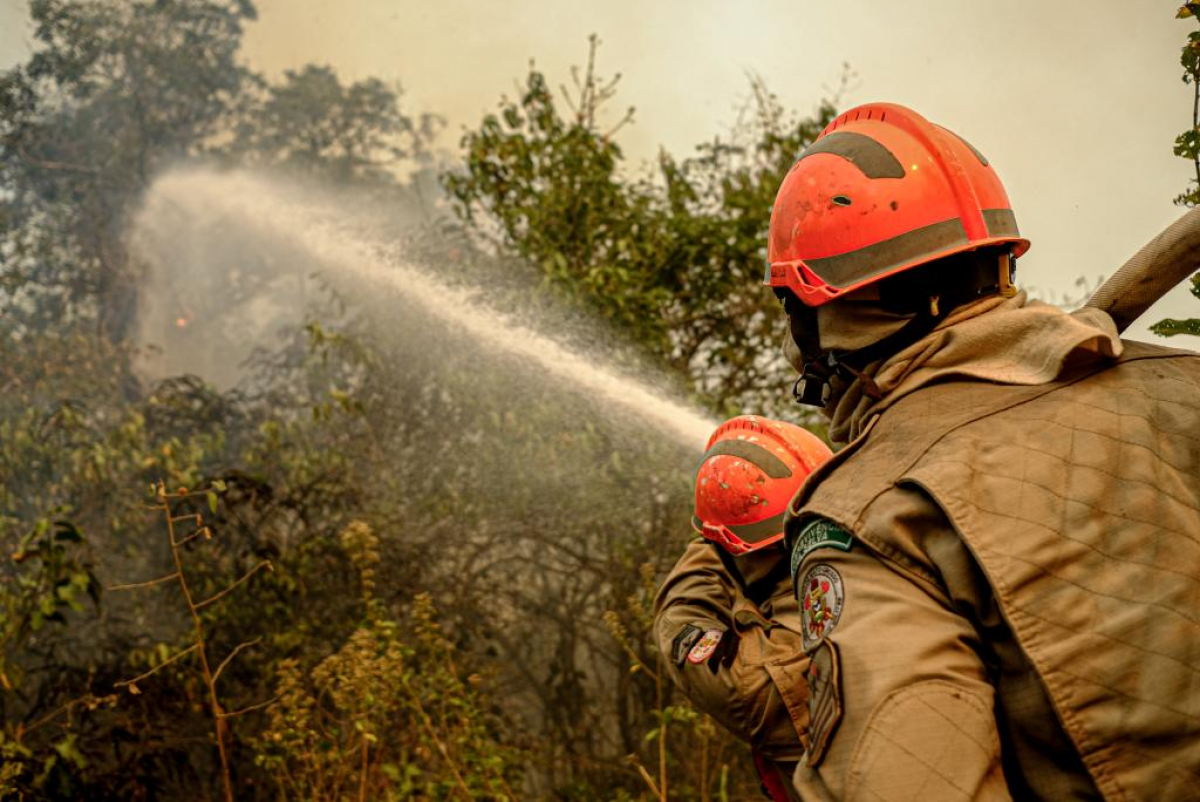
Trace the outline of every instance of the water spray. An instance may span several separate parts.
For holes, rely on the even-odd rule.
[[[577,352],[481,303],[472,290],[447,285],[414,266],[398,249],[344,222],[351,215],[335,204],[245,171],[222,172],[198,168],[169,172],[154,182],[134,223],[134,243],[157,242],[159,251],[170,247],[170,232],[154,231],[168,219],[220,232],[223,219],[254,226],[306,252],[332,276],[354,277],[402,296],[453,329],[477,339],[483,345],[522,359],[607,405],[619,408],[671,434],[682,446],[701,449],[717,422],[698,410],[669,399],[652,386]],[[143,254],[143,258],[169,258],[166,253]]]

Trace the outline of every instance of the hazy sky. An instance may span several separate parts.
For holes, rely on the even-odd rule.
[[[585,60],[589,33],[601,35],[600,71],[624,74],[612,114],[636,105],[636,122],[620,134],[627,153],[637,161],[651,159],[660,146],[682,156],[695,144],[726,130],[747,94],[747,72],[759,73],[787,107],[807,111],[839,84],[844,62],[856,73],[842,106],[877,100],[903,103],[958,132],[987,154],[1007,185],[1022,231],[1034,244],[1021,266],[1021,281],[1069,294],[1077,277],[1111,273],[1136,248],[1181,213],[1170,201],[1186,185],[1191,166],[1170,154],[1173,137],[1190,123],[1191,90],[1179,80],[1178,48],[1195,23],[1174,20],[1175,2],[1009,0],[1004,3],[953,2],[949,0],[859,0],[853,3],[764,0],[720,3],[703,0],[577,2],[546,0],[491,2],[456,0],[257,0],[261,18],[247,33],[246,54],[255,65],[273,74],[311,62],[332,64],[346,80],[372,76],[402,83],[409,112],[436,111],[450,122],[442,144],[453,150],[464,127],[473,125],[524,77],[531,57],[555,84],[569,79],[568,68]],[[7,66],[22,57],[29,35],[19,0],[0,0],[0,62]],[[1200,304],[1181,288],[1146,317],[1200,315]]]

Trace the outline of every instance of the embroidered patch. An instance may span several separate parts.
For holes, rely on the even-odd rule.
[[[687,657],[688,662],[695,664],[699,664],[703,663],[713,654],[721,640],[723,633],[721,630],[711,629],[705,632],[692,648]]]
[[[802,639],[804,651],[809,651],[832,632],[838,622],[844,605],[845,595],[842,579],[836,569],[827,564],[821,563],[808,570],[803,579],[796,587],[802,615]]]
[[[823,641],[813,653],[806,676],[809,693],[809,720],[806,749],[806,761],[809,766],[816,767],[823,757],[842,716],[839,655],[833,641]]]
[[[795,577],[805,557],[814,550],[824,547],[833,547],[848,552],[853,544],[853,537],[835,524],[823,518],[817,518],[806,525],[794,543],[791,555],[790,568],[792,577]]]
[[[692,647],[705,631],[701,628],[692,624],[686,624],[672,641],[671,658],[676,666],[681,666],[684,662]]]

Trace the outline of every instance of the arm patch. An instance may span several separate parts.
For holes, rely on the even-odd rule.
[[[681,666],[687,659],[693,647],[705,632],[703,628],[690,624],[686,624],[675,637],[672,642],[671,659],[677,666]]]
[[[818,548],[831,547],[849,552],[854,542],[851,535],[829,520],[822,518],[815,518],[805,525],[793,544],[790,562],[790,572],[794,582],[800,566],[807,555]]]

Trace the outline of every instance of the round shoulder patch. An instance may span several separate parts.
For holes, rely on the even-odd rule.
[[[845,594],[842,578],[836,569],[828,564],[820,563],[810,568],[796,586],[797,597],[801,607],[802,623],[802,646],[807,651],[811,650],[833,631],[837,624],[844,606]]]

